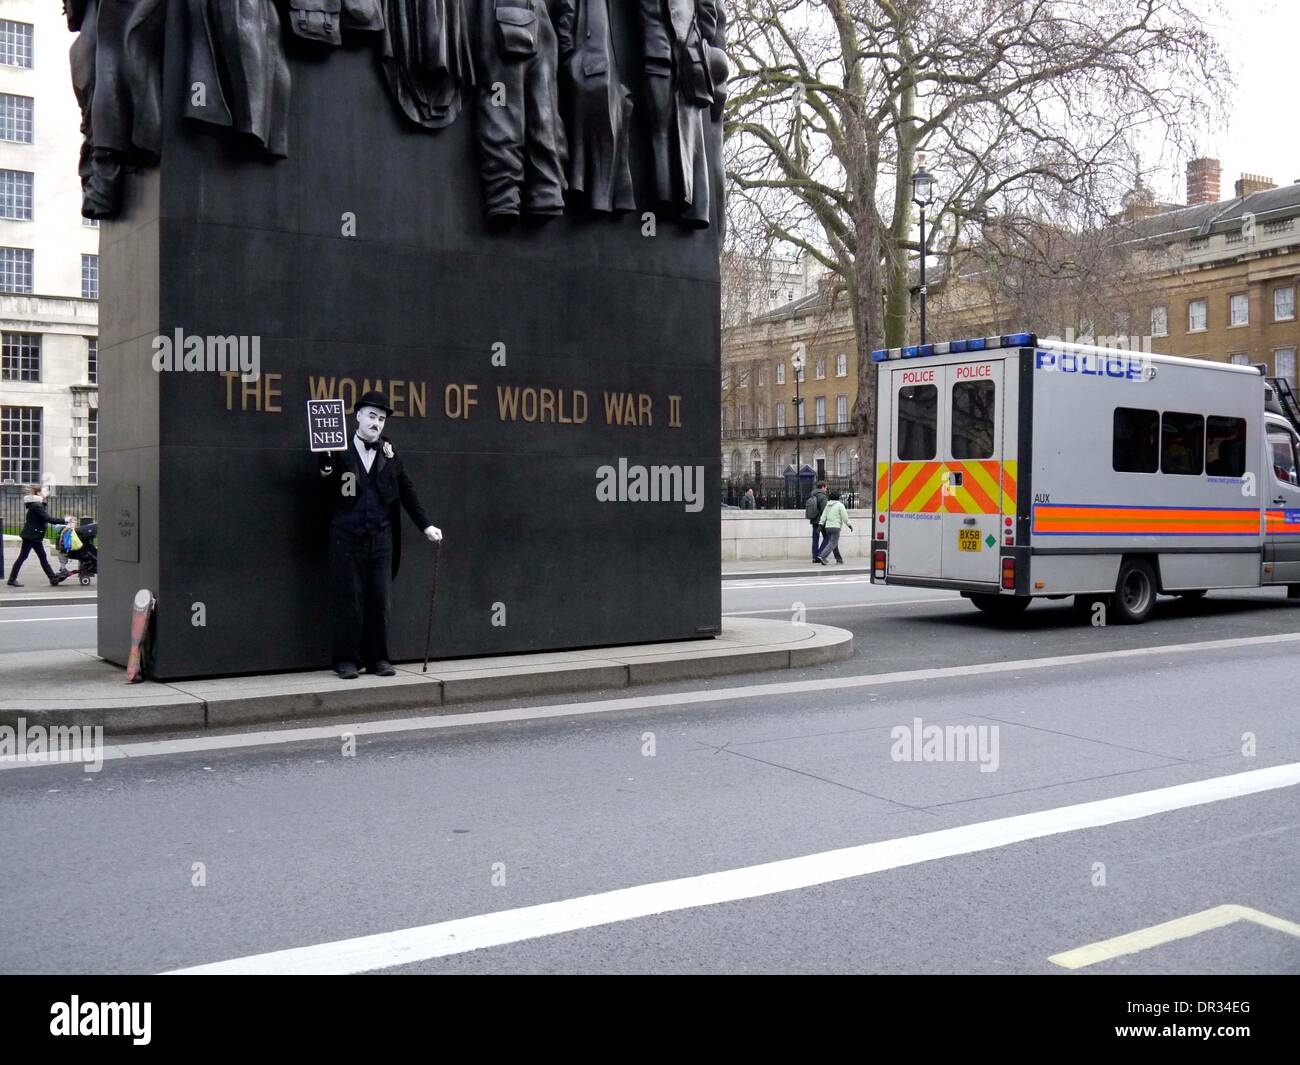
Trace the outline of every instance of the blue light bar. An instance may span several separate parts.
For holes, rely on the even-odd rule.
[[[918,346],[913,345],[902,348],[902,358],[912,358],[917,357],[919,350]]]
[[[881,362],[886,361],[888,354],[887,348],[872,351],[871,356],[872,360],[876,362]]]
[[[966,351],[983,351],[986,347],[986,338],[972,338],[966,342]]]
[[[949,346],[950,354],[963,353],[967,351],[969,342],[962,340],[951,341]]]
[[[1027,332],[1022,332],[1008,335],[1004,335],[1001,339],[1001,346],[1006,347],[1032,347],[1037,345],[1037,338],[1035,334]]]
[[[871,353],[872,360],[876,362],[910,358],[983,351],[1004,348],[1033,347],[1037,345],[1037,335],[1028,331],[1005,335],[970,339],[876,350]]]
[[[935,353],[935,345],[933,344],[920,345],[918,354],[923,357],[933,356]]]

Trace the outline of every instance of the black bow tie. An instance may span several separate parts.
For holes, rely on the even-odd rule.
[[[370,442],[363,439],[361,442],[369,451],[375,451],[379,446],[380,441]]]

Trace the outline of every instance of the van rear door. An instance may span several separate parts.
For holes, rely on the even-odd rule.
[[[1014,484],[1008,496],[1004,479],[1004,358],[955,363],[946,368],[946,387],[941,399],[946,428],[939,445],[944,469],[941,490],[941,576],[946,579],[993,584],[999,581],[1000,538],[1006,496],[1010,514],[1014,514]]]
[[[938,446],[947,429],[944,399],[947,367],[914,363],[891,370],[892,411],[887,492],[890,534],[888,574],[936,579],[941,576],[942,531],[941,498],[943,467]]]

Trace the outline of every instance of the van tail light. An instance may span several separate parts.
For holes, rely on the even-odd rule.
[[[1015,557],[1007,556],[1002,559],[1002,576],[1001,585],[1003,589],[1010,590],[1014,590],[1016,586],[1016,568]]]
[[[883,550],[875,550],[873,557],[873,564],[874,576],[883,579],[886,575],[886,561],[887,553]]]

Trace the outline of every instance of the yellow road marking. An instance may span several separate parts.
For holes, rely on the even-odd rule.
[[[1300,925],[1245,906],[1226,904],[1176,919],[1051,956],[1048,961],[1064,968],[1074,970],[1230,925],[1240,921],[1247,921],[1300,938]]]

